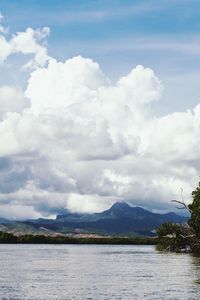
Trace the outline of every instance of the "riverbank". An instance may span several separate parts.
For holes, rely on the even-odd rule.
[[[3,244],[99,244],[122,245],[157,245],[157,238],[147,237],[137,237],[133,238],[125,237],[90,237],[86,238],[76,237],[54,236],[34,235],[18,235],[18,236],[10,233],[0,232],[0,243]]]

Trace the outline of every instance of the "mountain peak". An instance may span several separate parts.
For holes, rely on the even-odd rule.
[[[123,201],[119,201],[117,202],[116,202],[112,205],[110,209],[112,210],[115,209],[126,210],[131,208],[131,206],[125,202]]]
[[[52,230],[56,232],[70,232],[74,233],[77,229],[83,232],[93,232],[106,234],[139,235],[146,235],[153,236],[152,230],[155,230],[157,227],[166,222],[183,223],[187,221],[187,218],[182,217],[173,213],[161,214],[151,212],[140,207],[133,207],[125,202],[115,202],[109,209],[104,211],[100,213],[88,214],[68,213],[65,211],[66,214],[58,216],[56,220],[47,220],[43,219],[32,221],[27,222],[28,226],[32,225],[34,228],[34,230],[41,227]]]

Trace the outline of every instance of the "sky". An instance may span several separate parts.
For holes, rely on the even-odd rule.
[[[0,168],[0,216],[15,219],[51,217],[68,209],[75,212],[96,212],[107,208],[116,201],[123,201],[155,211],[163,212],[175,209],[170,199],[191,201],[191,192],[197,185],[200,173],[200,44],[200,0],[146,1],[94,0],[82,1],[0,0],[0,7]],[[179,193],[183,188],[183,196]]]

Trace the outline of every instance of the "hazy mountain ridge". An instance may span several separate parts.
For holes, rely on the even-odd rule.
[[[4,227],[11,228],[16,231],[17,227],[21,230],[26,232],[26,225],[29,233],[32,227],[32,232],[43,232],[47,231],[58,233],[58,232],[65,233],[96,233],[114,235],[153,235],[153,231],[161,224],[165,222],[183,223],[187,221],[187,217],[180,216],[172,212],[164,214],[153,213],[140,207],[132,207],[124,202],[117,202],[108,209],[100,213],[86,214],[68,212],[62,215],[58,215],[56,219],[44,219],[30,220],[23,222],[14,222],[11,224],[4,224]]]

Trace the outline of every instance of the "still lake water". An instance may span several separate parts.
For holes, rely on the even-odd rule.
[[[109,300],[114,299],[129,300],[138,299],[156,299],[160,300],[164,299],[179,300],[200,299],[200,258],[187,254],[164,254],[156,252],[154,246],[84,245],[0,245],[0,299],[7,299],[18,300],[29,299],[40,300],[55,299],[66,300],[70,299],[81,300],[89,299],[96,300],[106,299]]]

